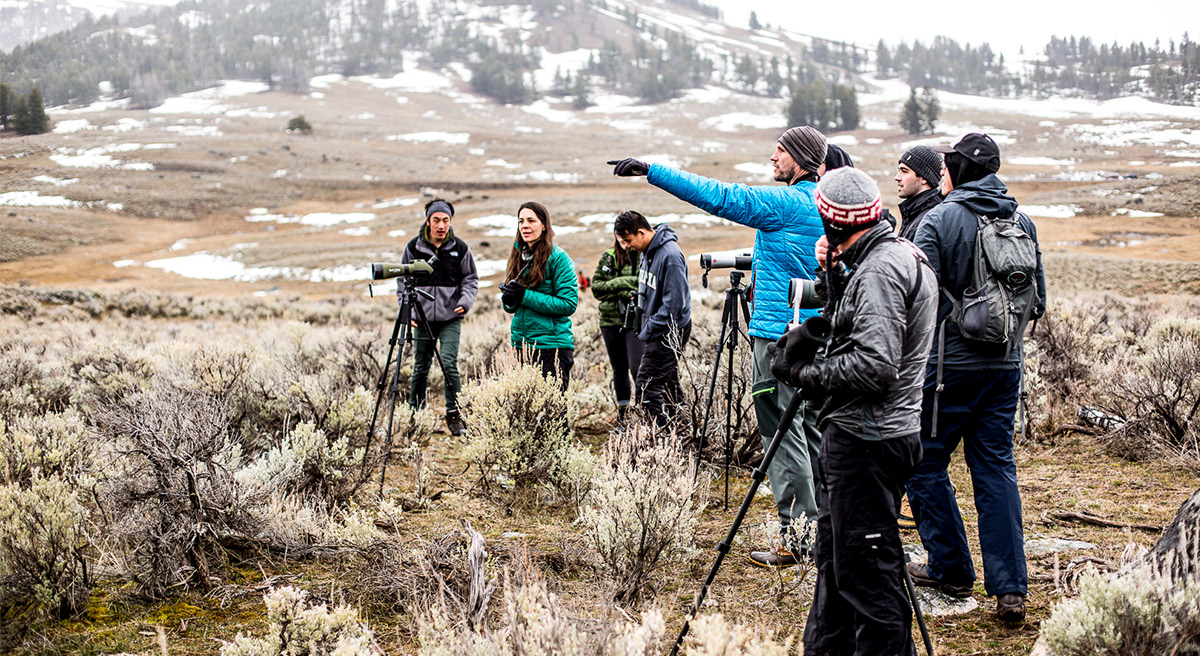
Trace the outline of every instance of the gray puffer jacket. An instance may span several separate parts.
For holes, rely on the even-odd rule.
[[[882,221],[857,240],[840,258],[847,271],[839,279],[844,289],[828,313],[834,331],[824,354],[798,372],[801,389],[825,391],[824,404],[817,421],[822,429],[831,424],[871,442],[918,433],[926,366],[935,330],[938,284],[922,253],[911,243],[892,236],[890,226]]]

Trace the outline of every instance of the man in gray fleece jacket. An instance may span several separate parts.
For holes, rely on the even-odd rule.
[[[400,301],[406,284],[411,284],[427,292],[432,298],[419,294],[417,300],[428,323],[429,333],[414,321],[414,358],[409,403],[415,407],[425,406],[427,382],[436,345],[438,358],[443,372],[447,427],[454,436],[462,435],[465,429],[456,398],[462,387],[457,365],[462,319],[472,307],[478,291],[478,275],[472,253],[466,243],[455,235],[451,226],[454,209],[451,202],[438,198],[425,205],[426,219],[417,235],[407,245],[401,257],[402,264],[424,259],[434,267],[431,275],[397,278],[397,296]]]
[[[830,340],[811,362],[789,360],[786,355],[802,353],[788,343],[803,333],[794,329],[783,337],[773,366],[781,380],[792,380],[807,398],[825,398],[817,423],[822,431],[821,468],[824,473],[815,552],[817,568],[816,592],[804,633],[804,653],[916,656],[911,634],[911,612],[902,584],[903,552],[896,518],[905,483],[921,458],[920,416],[925,367],[934,334],[938,290],[937,279],[923,254],[910,243],[894,237],[891,226],[880,220],[882,206],[877,184],[858,169],[846,168],[829,172],[817,186],[816,198],[833,258],[821,257],[824,264],[839,263],[825,274],[825,292],[829,300],[822,315],[832,324]]]
[[[678,359],[690,336],[690,289],[688,284],[686,259],[678,246],[676,233],[666,224],[661,224],[652,230],[644,216],[635,212],[620,215],[614,225],[614,233],[643,255],[639,271],[638,306],[641,316],[639,336],[645,344],[643,358],[637,374],[636,389],[642,410],[659,425],[666,425],[677,413],[677,409],[683,400],[683,392],[679,382]]]

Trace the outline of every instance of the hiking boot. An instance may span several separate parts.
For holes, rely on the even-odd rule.
[[[1026,613],[1025,600],[1025,596],[1015,593],[999,594],[996,599],[996,615],[999,620],[1009,623],[1018,623],[1024,621]]]
[[[911,506],[908,502],[906,495],[902,498],[897,520],[898,526],[902,529],[917,529],[917,524],[911,510]]]
[[[914,584],[918,586],[931,587],[951,597],[960,599],[970,597],[972,590],[972,586],[947,583],[931,577],[928,573],[926,564],[909,562],[905,564]]]
[[[460,413],[456,411],[446,413],[446,424],[452,436],[462,436],[465,431],[465,424],[462,419]]]
[[[750,552],[749,557],[752,563],[761,567],[769,568],[788,567],[796,565],[800,563],[802,559],[809,556],[809,549],[802,547],[798,555],[789,550],[779,547],[766,551],[754,551]]]

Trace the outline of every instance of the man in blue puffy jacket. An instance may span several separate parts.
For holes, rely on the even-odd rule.
[[[753,398],[764,450],[773,436],[783,410],[797,390],[776,380],[770,370],[771,360],[766,348],[782,335],[793,316],[787,301],[790,278],[812,278],[817,267],[813,246],[824,231],[814,198],[815,186],[826,159],[826,138],[812,126],[792,127],[781,135],[771,158],[775,180],[787,186],[752,186],[726,183],[656,164],[647,164],[633,158],[612,162],[615,176],[646,176],[649,183],[711,214],[757,230],[753,255],[753,304],[748,332],[753,338]],[[765,567],[789,566],[798,562],[802,552],[809,552],[812,539],[804,530],[806,524],[816,520],[820,474],[817,462],[820,437],[815,421],[815,408],[805,406],[788,431],[767,470],[781,523],[782,546],[770,551],[751,551],[752,562]],[[801,311],[801,321],[817,312]]]

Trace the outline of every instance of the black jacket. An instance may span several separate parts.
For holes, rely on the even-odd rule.
[[[902,222],[899,236],[914,242],[920,222],[927,213],[942,202],[943,198],[937,188],[924,191],[901,202],[898,208],[901,214]]]
[[[881,221],[857,240],[841,257],[844,289],[826,313],[834,329],[824,355],[799,371],[800,388],[825,391],[825,403],[817,419],[822,430],[831,423],[866,440],[882,440],[918,433],[926,366],[934,334],[938,288],[936,278],[920,252],[910,243],[897,239],[888,224]]]
[[[432,294],[433,301],[418,293],[417,298],[428,322],[440,322],[461,318],[467,313],[457,314],[453,308],[461,306],[469,312],[476,298],[478,287],[478,277],[475,262],[467,244],[455,236],[452,227],[445,242],[438,249],[427,238],[428,223],[422,225],[419,234],[408,243],[401,257],[401,264],[420,260],[430,260],[436,253],[437,259],[432,275],[411,277],[412,284]],[[397,296],[400,301],[408,277],[402,276],[397,279]]]
[[[1007,188],[993,173],[980,180],[964,184],[952,190],[943,203],[928,212],[920,223],[914,243],[928,256],[942,287],[957,299],[961,299],[964,290],[971,284],[978,225],[977,214],[993,217],[1008,217],[1017,214],[1020,227],[1037,243],[1036,226],[1025,214],[1017,211],[1017,200],[1007,195]],[[1006,345],[981,345],[968,342],[960,334],[956,324],[949,322],[946,327],[944,366],[948,368],[996,370],[1017,369],[1020,365],[1022,348],[1013,348],[1006,358]],[[1046,292],[1041,253],[1039,246],[1035,280],[1039,297],[1031,315],[1035,318],[1044,315]],[[952,312],[951,302],[942,293],[938,313],[938,322],[945,320]],[[935,342],[931,356],[931,363],[936,363],[941,355]]]

